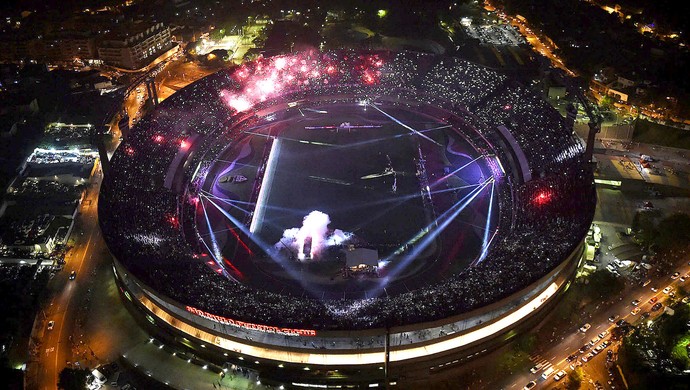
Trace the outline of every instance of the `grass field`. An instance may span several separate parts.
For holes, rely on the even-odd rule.
[[[690,150],[690,130],[685,130],[662,125],[644,120],[636,120],[633,136],[633,141],[636,142],[652,144],[663,146],[686,149]]]

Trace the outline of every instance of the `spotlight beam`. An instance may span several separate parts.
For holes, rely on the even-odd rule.
[[[269,245],[259,238],[257,235],[250,233],[249,229],[242,223],[217,204],[210,198],[206,197],[207,200],[213,205],[229,220],[248,237],[263,250],[270,255],[273,251],[273,246]]]
[[[429,137],[421,133],[415,129],[411,127],[389,114],[385,112],[375,105],[367,102],[366,104],[374,108],[381,113],[396,123],[423,138],[439,146],[443,146],[442,145]]]
[[[207,198],[215,199],[231,205],[236,204],[249,206],[253,208],[257,206],[255,202],[249,202],[220,197],[202,189],[200,193],[204,193]],[[302,213],[302,210],[298,210],[289,208],[280,207],[269,205],[264,205],[265,208],[283,211],[298,214]]]
[[[222,256],[218,247],[214,232],[211,226],[210,220],[208,216],[206,208],[204,204],[203,199],[201,199],[202,208],[209,232],[209,234],[212,243],[213,249],[209,247],[205,240],[202,238],[200,239],[211,255],[216,264],[222,271],[225,276],[234,281],[239,282],[230,275],[225,269],[222,263]]]
[[[280,257],[274,255],[275,252],[274,247],[267,244],[256,235],[250,233],[248,228],[217,204],[210,198],[206,197],[207,200],[214,206],[232,223],[256,244],[276,262],[281,265],[286,272],[288,272],[293,280],[299,281],[303,289],[313,295],[315,291],[311,291],[305,284],[301,283],[302,279],[298,271],[289,263],[282,262]]]
[[[449,178],[475,162],[481,158],[483,158],[484,157],[480,155],[452,172],[440,178],[430,185],[433,187],[448,179]]]
[[[390,276],[394,276],[401,270],[413,259],[418,257],[431,243],[455,218],[458,215],[491,183],[494,181],[493,177],[490,177],[443,213],[434,221],[425,227],[420,233],[398,249],[393,255],[401,252],[405,246],[418,240],[422,240],[411,252],[403,257],[401,262],[399,262],[391,272]],[[390,260],[390,256],[389,258],[385,260]]]
[[[485,258],[489,247],[490,242],[494,236],[491,237],[491,240],[489,240],[489,236],[491,221],[491,215],[493,206],[493,202],[495,187],[495,182],[492,182],[491,191],[490,195],[486,221],[485,226],[483,238],[482,250],[479,257],[476,262],[477,265]]]

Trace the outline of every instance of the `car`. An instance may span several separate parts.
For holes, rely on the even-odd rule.
[[[651,209],[654,208],[653,203],[649,201],[645,201],[643,204],[643,208],[647,209]]]
[[[589,343],[589,344],[593,346],[598,342],[600,341],[600,337],[596,337],[592,339]]]
[[[641,310],[641,308],[639,307],[635,307],[631,312],[632,315],[637,315]]]
[[[55,322],[53,321],[49,321],[47,326],[47,330],[52,330],[54,328]]]
[[[617,314],[613,315],[608,318],[608,321],[612,323],[616,321],[620,316]]]
[[[671,292],[672,288],[671,286],[666,286],[668,287],[664,288],[662,292],[665,294],[669,294]]]
[[[554,380],[557,381],[561,380],[562,378],[566,376],[566,372],[564,370],[560,370],[554,377]]]
[[[601,340],[602,339],[610,333],[606,330],[602,331],[598,336]]]
[[[640,302],[639,298],[634,300],[630,303],[634,306],[638,306]]]
[[[553,366],[545,370],[541,375],[542,379],[546,380],[554,373],[555,369]]]
[[[682,276],[680,276],[679,280],[681,281],[679,282],[684,282],[688,279],[690,278],[690,274],[686,274]]]
[[[659,291],[658,287],[654,286],[652,288],[651,286],[651,291],[656,293],[657,292]]]
[[[646,281],[642,283],[642,286],[645,287],[651,283],[651,279],[647,279]],[[644,268],[644,265],[643,266]]]
[[[566,359],[567,362],[569,363],[577,359],[578,355],[576,354],[573,354],[569,355]]]
[[[680,273],[678,272],[676,272],[672,274],[671,279],[674,280],[679,278],[680,277]]]
[[[653,306],[652,306],[651,310],[653,311],[657,311],[663,307],[664,306],[660,303],[657,303]]]
[[[586,323],[578,329],[584,333],[591,328],[591,324],[587,323]]]
[[[687,296],[683,298],[682,301],[683,303],[687,303],[690,302],[690,296]]]
[[[619,327],[623,327],[629,325],[629,324],[626,320],[622,319],[621,319],[615,323]]]
[[[653,304],[657,302],[658,301],[658,297],[652,297],[648,302],[651,304]]]
[[[644,312],[641,314],[641,318],[645,319],[649,317],[651,315],[650,312]]]
[[[538,364],[531,368],[530,371],[533,374],[538,372],[543,367],[543,363],[538,363]]]
[[[591,352],[581,358],[581,361],[585,363],[590,360],[594,357],[594,353]]]
[[[536,385],[537,383],[534,381],[530,381],[530,382],[526,384],[523,388],[523,390],[528,390],[533,389]]]
[[[70,273],[69,280],[75,280],[76,276],[76,271],[73,271]]]
[[[579,350],[580,353],[583,353],[591,348],[591,345],[590,344],[586,344],[582,346]]]

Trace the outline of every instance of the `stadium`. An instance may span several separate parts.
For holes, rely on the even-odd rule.
[[[269,382],[294,387],[364,385],[405,379],[410,366],[432,374],[493,348],[540,319],[568,285],[582,256],[583,242],[594,213],[595,197],[591,170],[584,160],[582,144],[556,111],[522,85],[493,70],[460,59],[410,52],[308,52],[261,59],[205,77],[171,96],[139,122],[111,159],[112,170],[105,176],[99,200],[99,221],[114,260],[114,273],[124,297],[148,320],[152,332],[221,364],[253,362]]]

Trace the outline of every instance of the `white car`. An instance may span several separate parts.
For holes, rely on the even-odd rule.
[[[579,330],[584,333],[591,328],[591,324],[587,323],[585,323]]]
[[[47,330],[52,330],[54,328],[55,322],[53,321],[49,321],[48,323]]]
[[[670,291],[671,293],[672,287],[670,286],[668,286],[662,290],[664,294],[669,294]]]
[[[566,372],[563,370],[561,370],[554,376],[554,380],[557,381],[561,380],[562,378],[566,376]]]
[[[606,330],[602,331],[598,336],[601,340],[602,339],[606,336],[607,336],[609,332]]]
[[[531,368],[530,371],[533,374],[538,372],[543,366],[543,364],[542,363],[538,363],[538,364]]]

